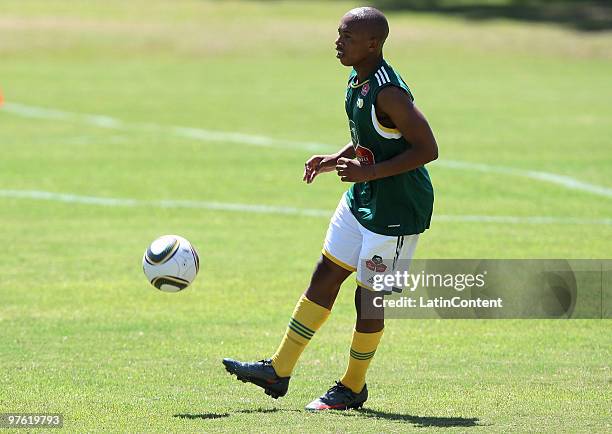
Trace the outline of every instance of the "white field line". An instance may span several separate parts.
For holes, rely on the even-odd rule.
[[[275,139],[270,137],[231,132],[176,126],[164,126],[152,123],[127,123],[121,120],[107,116],[76,113],[44,108],[16,103],[4,103],[3,110],[16,115],[31,118],[58,120],[74,122],[91,125],[96,127],[123,130],[135,130],[162,133],[170,133],[179,137],[209,142],[214,141],[287,149],[296,149],[314,152],[334,152],[336,148],[328,144]],[[510,167],[451,160],[438,160],[431,165],[453,169],[495,173],[521,177],[554,184],[568,189],[581,191],[608,198],[612,198],[612,188],[584,182],[568,176],[549,172],[519,169]]]
[[[440,160],[433,163],[447,168],[456,169],[463,169],[488,173],[494,173],[518,176],[559,185],[569,189],[583,191],[605,197],[612,197],[612,188],[606,187],[584,182],[568,176],[548,172],[518,169],[509,167],[449,160]]]
[[[253,204],[231,203],[208,201],[181,200],[142,200],[127,198],[118,198],[89,196],[33,190],[0,190],[0,198],[40,200],[76,204],[116,207],[149,207],[172,208],[186,208],[247,213],[276,214],[330,218],[332,213],[330,210]],[[434,221],[447,222],[468,222],[508,224],[567,224],[590,225],[612,225],[612,219],[593,219],[566,217],[525,216],[497,216],[475,215],[434,215]]]
[[[100,115],[82,114],[38,107],[15,103],[5,103],[0,109],[19,116],[30,118],[50,120],[59,120],[89,125],[101,128],[120,130],[142,131],[156,133],[167,133],[184,138],[208,142],[224,142],[284,149],[290,148],[318,152],[332,152],[333,148],[329,145],[313,142],[299,142],[275,139],[270,137],[223,131],[210,130],[198,128],[175,126],[164,126],[152,123],[128,123],[116,118]]]

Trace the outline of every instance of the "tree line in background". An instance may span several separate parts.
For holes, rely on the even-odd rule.
[[[604,31],[612,29],[612,0],[471,0],[373,0],[372,5],[387,10],[406,10],[448,14],[475,20],[500,19],[510,19],[535,22],[550,22],[584,31]]]

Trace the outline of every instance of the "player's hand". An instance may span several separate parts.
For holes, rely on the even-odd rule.
[[[373,166],[362,165],[357,159],[339,158],[336,164],[336,171],[342,182],[362,182],[374,179],[373,174]]]
[[[336,157],[333,155],[313,155],[305,164],[303,179],[307,184],[312,183],[314,179],[317,175],[321,173],[333,171],[336,164]]]

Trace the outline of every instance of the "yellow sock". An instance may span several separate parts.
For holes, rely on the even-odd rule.
[[[283,377],[290,376],[298,359],[306,346],[316,331],[318,330],[328,317],[331,311],[311,301],[303,295],[302,295],[295,308],[283,339],[276,352],[271,358],[273,366],[278,376]]]
[[[365,379],[368,368],[383,334],[384,329],[374,333],[362,333],[355,330],[353,333],[353,337],[350,352],[349,363],[346,371],[340,382],[354,392],[357,393],[361,392],[365,384]]]

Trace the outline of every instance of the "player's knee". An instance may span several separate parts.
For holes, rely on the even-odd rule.
[[[384,319],[363,319],[358,317],[356,323],[356,330],[361,333],[374,333],[383,330],[384,326]]]
[[[317,264],[314,271],[309,285],[305,292],[306,297],[312,301],[324,307],[331,308],[336,298],[340,288],[340,285],[347,276],[339,273],[322,258]]]
[[[340,280],[335,274],[332,268],[322,260],[320,260],[314,270],[307,292],[333,295],[335,297],[339,289],[340,285],[344,279]]]

